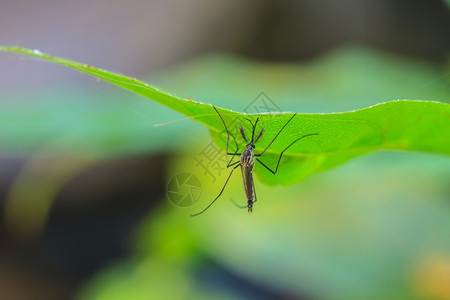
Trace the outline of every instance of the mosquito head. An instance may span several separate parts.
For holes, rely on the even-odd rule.
[[[253,142],[251,142],[247,144],[246,148],[253,151],[255,148],[255,146]]]

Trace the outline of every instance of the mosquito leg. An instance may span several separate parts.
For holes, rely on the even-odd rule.
[[[235,156],[232,156],[230,160],[227,165],[227,169],[228,168],[234,165],[240,161],[237,161],[233,163],[232,164],[232,160],[233,160]]]
[[[240,205],[235,201],[233,200],[235,199],[230,198],[230,201],[237,207],[243,209],[243,208],[247,208],[247,205]]]
[[[201,211],[197,213],[193,214],[190,215],[193,217],[199,215],[205,212],[208,208],[212,206],[215,201],[221,196],[230,178],[236,168],[240,166],[240,164],[239,164],[235,166],[234,166],[229,175],[227,179],[218,196],[205,208]]]
[[[254,196],[255,194],[255,199],[251,202],[254,203],[258,200],[257,199],[256,190],[254,184],[254,180],[252,181]]]
[[[253,144],[254,140],[254,135],[256,126],[259,120],[259,118],[257,118],[256,122],[253,124],[251,120],[247,118],[244,118],[244,119],[249,121],[252,126],[252,137],[251,141]]]
[[[233,204],[237,207],[242,209],[244,208],[248,208],[248,205],[240,205],[235,201],[233,200],[235,199],[230,198],[230,202],[231,200]],[[254,180],[252,183],[253,187],[253,192],[255,196],[255,200],[252,201],[252,204],[256,202],[257,200],[256,192],[254,184]]]
[[[306,137],[314,135],[318,135],[318,133],[311,133],[313,134],[308,134],[301,137],[295,140],[289,145],[281,152],[279,157],[278,160],[275,171],[274,171],[266,165],[260,160],[257,157],[256,160],[268,170],[272,173],[275,174],[276,174],[282,157],[283,153],[295,143],[301,139],[305,138]]]
[[[254,125],[252,129],[252,139],[251,141],[253,144],[254,140],[255,130],[258,122],[259,120],[259,118],[257,118]]]
[[[230,162],[227,166],[227,168],[231,167],[241,162],[239,161],[238,161],[231,163],[230,165]]]
[[[230,153],[228,149],[229,148],[229,144],[230,134],[226,125],[221,115],[215,106],[213,106],[213,107],[219,116],[222,121],[223,124],[226,130],[227,134],[227,140],[226,151],[227,155],[231,155],[235,156],[238,155],[242,155],[239,153]],[[233,137],[235,140],[234,136]],[[235,141],[236,143],[236,140]]]
[[[253,123],[250,119],[246,118],[242,118],[244,119],[250,122],[250,123],[253,129],[254,125]]]
[[[269,171],[274,174],[276,174],[277,171],[274,171],[271,169],[261,161],[257,158],[256,159],[257,161]],[[281,155],[280,154],[280,158],[279,160],[281,159]]]
[[[257,154],[254,155],[256,156],[262,156],[275,140],[279,135],[282,131],[288,124],[296,115],[296,112],[286,123],[280,130],[277,134],[273,139],[261,153]]]
[[[232,155],[230,160],[227,165],[227,169],[228,168],[238,163],[239,163],[239,161],[232,163],[233,160],[236,155]],[[239,148],[235,138],[234,137],[233,135],[234,141],[235,139],[236,148],[236,152],[233,154],[238,154]]]

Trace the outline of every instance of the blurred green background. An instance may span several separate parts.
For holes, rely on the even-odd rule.
[[[0,299],[450,299],[450,160],[444,156],[412,152],[380,152],[360,157],[328,172],[319,173],[293,186],[266,187],[256,179],[257,202],[252,215],[235,207],[230,200],[246,204],[239,171],[235,173],[220,200],[204,214],[193,219],[188,215],[202,209],[218,194],[226,178],[224,153],[215,153],[207,129],[162,106],[65,68],[11,54],[0,53]],[[0,15],[0,44],[24,46],[133,76],[188,98],[249,113],[278,110],[321,113],[354,110],[397,98],[450,102],[450,11],[444,1],[277,1],[184,1],[78,1],[54,2],[47,0],[34,4],[23,1],[2,1]],[[192,195],[198,202],[175,205],[169,200],[170,180],[180,173],[194,174],[200,181],[200,191],[181,184],[178,196]]]

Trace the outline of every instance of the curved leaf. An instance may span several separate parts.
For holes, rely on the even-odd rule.
[[[315,172],[324,170],[338,165],[354,157],[371,151],[383,149],[392,150],[414,150],[450,154],[450,105],[444,103],[428,101],[403,100],[384,103],[356,111],[325,114],[298,114],[287,126],[261,159],[267,165],[274,169],[280,152],[300,136],[311,133],[316,133],[320,135],[304,138],[295,144],[284,154],[278,173],[274,176],[258,164],[255,170],[263,181],[270,184],[288,184],[298,181]],[[223,124],[211,105],[182,98],[163,91],[132,78],[68,60],[44,54],[39,51],[15,47],[0,47],[0,51],[7,51],[25,54],[63,65],[103,80],[153,100],[187,116],[209,127],[216,141],[221,147],[225,149],[224,129]],[[251,120],[260,117],[260,128],[265,127],[265,131],[255,150],[257,154],[264,149],[292,116],[292,113],[250,115]],[[250,129],[249,121],[243,119],[244,114],[220,108],[219,109],[233,136],[237,137],[237,143],[241,151],[246,143],[239,137],[236,124],[242,124],[248,133]],[[230,151],[235,151],[235,144],[232,138]]]

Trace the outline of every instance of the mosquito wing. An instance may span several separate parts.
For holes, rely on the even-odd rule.
[[[245,192],[247,200],[253,200],[253,182],[252,171],[253,167],[251,166],[245,165],[241,165],[241,167],[243,182]]]

